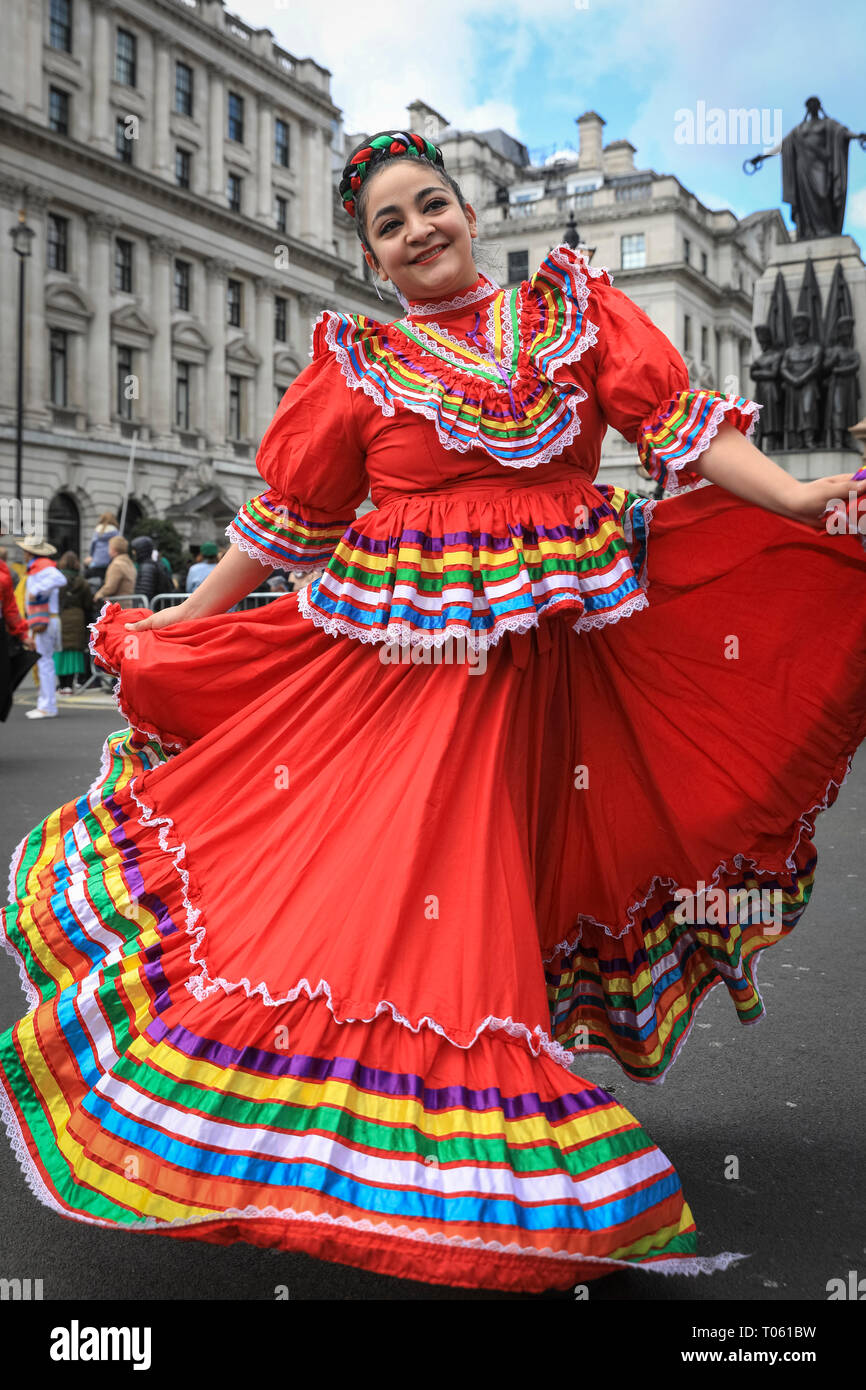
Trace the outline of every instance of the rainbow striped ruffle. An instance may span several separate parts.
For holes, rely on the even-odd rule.
[[[126,730],[107,739],[100,775],[88,793],[60,808],[27,835],[14,854],[5,919],[6,947],[18,963],[31,1011],[0,1037],[0,1099],[7,1130],[34,1195],[64,1217],[111,1228],[228,1243],[241,1239],[427,1282],[526,1291],[566,1288],[621,1266],[690,1274],[726,1267],[737,1255],[695,1258],[696,1231],[675,1170],[630,1114],[604,1089],[576,1077],[545,1052],[534,1056],[523,1037],[484,1029],[470,1048],[455,1047],[429,1026],[414,1032],[386,1013],[365,1022],[337,1024],[320,993],[274,1009],[240,993],[191,994],[192,865],[183,868],[184,847],[173,844],[171,825],[151,823],[137,780],[164,755]]]
[[[648,473],[672,493],[690,490],[694,487],[707,485],[707,480],[685,467],[706,449],[717,433],[720,425],[726,419],[750,440],[754,432],[761,406],[751,400],[706,389],[682,391],[663,403],[642,423],[636,442],[641,463]]]
[[[344,634],[366,641],[393,641],[430,648],[456,636],[476,649],[493,647],[506,632],[525,632],[553,610],[570,609],[577,617],[574,628],[581,631],[615,621],[646,606],[648,528],[654,501],[620,488],[602,485],[526,495],[519,506],[509,499],[510,512],[492,493],[485,500],[486,527],[445,529],[442,513],[460,518],[468,514],[446,504],[433,516],[433,507],[377,537],[373,514],[360,525],[348,527],[324,573],[299,594],[299,612],[332,635]],[[529,521],[535,507],[547,518]]]
[[[225,531],[226,536],[242,550],[265,564],[290,570],[301,571],[318,567],[326,563],[344,532],[354,519],[354,511],[343,520],[323,522],[310,519],[310,508],[305,508],[295,499],[282,497],[275,489],[268,489],[245,503]]]

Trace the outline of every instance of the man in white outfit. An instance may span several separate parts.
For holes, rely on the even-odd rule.
[[[57,553],[55,546],[31,533],[17,544],[27,558],[25,595],[27,619],[39,657],[37,668],[39,691],[36,708],[26,711],[26,717],[33,719],[57,716],[56,690],[56,674],[53,655],[62,645],[59,609],[59,592],[67,583],[66,578],[49,557]]]

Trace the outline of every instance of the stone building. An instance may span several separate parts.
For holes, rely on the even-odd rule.
[[[362,253],[346,215],[339,203],[334,168],[343,164],[340,113],[330,97],[330,73],[312,58],[296,58],[279,47],[268,29],[253,29],[210,0],[7,0],[0,77],[0,496],[13,497],[18,344],[18,261],[9,234],[23,211],[34,234],[26,267],[22,497],[46,500],[47,528],[58,547],[87,551],[93,525],[103,510],[119,511],[135,436],[129,521],[142,514],[170,515],[187,541],[224,540],[224,526],[259,485],[254,453],[281,396],[308,361],[310,326],[325,305],[373,313],[381,302],[361,275]]]

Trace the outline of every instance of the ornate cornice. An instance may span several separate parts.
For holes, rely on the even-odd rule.
[[[177,254],[182,248],[181,242],[172,238],[161,235],[152,235],[148,237],[151,255],[170,258]]]
[[[112,235],[123,226],[123,221],[117,214],[105,212],[104,210],[86,211],[84,215],[90,233]]]

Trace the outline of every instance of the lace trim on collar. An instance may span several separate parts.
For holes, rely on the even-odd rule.
[[[436,302],[408,300],[408,308],[404,318],[426,316],[436,313],[443,313],[461,309],[489,298],[501,288],[499,284],[483,272],[479,272],[481,283],[473,289],[462,294]]]

